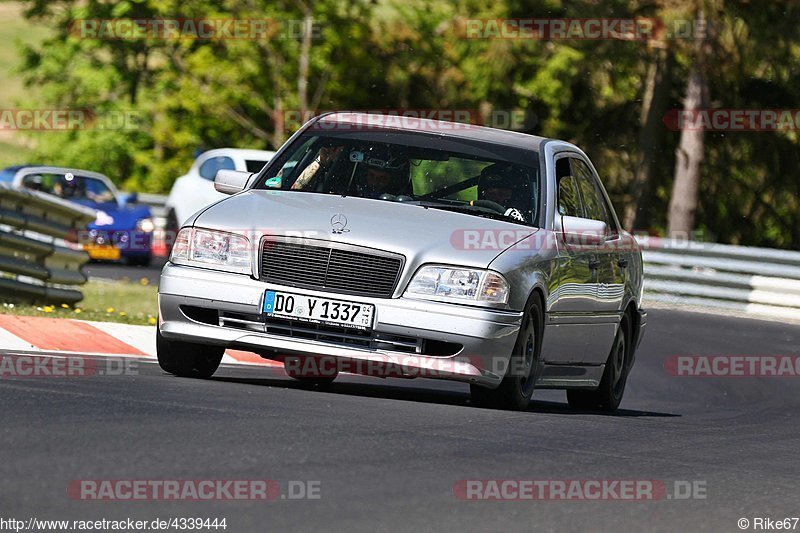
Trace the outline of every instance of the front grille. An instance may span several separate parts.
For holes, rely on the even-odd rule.
[[[398,281],[404,261],[402,256],[365,249],[361,251],[357,249],[279,240],[267,238],[262,245],[262,252],[260,280],[290,286],[318,289],[341,293],[386,298],[391,297]]]

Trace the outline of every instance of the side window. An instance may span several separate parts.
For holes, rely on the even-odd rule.
[[[235,170],[235,164],[231,158],[225,156],[211,157],[203,163],[199,169],[199,173],[202,178],[212,181],[214,180],[216,175],[219,170]]]
[[[563,216],[584,217],[580,201],[577,185],[570,168],[569,159],[565,158],[556,160],[557,201],[557,209],[559,214]]]
[[[608,234],[613,235],[617,235],[617,229],[609,207],[595,177],[586,163],[580,159],[572,158],[571,162],[574,174],[575,174],[586,211],[586,216],[591,219],[605,222],[608,229]]]

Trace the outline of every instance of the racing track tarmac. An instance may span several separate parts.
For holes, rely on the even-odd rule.
[[[138,375],[67,378],[1,378],[2,425],[0,445],[0,517],[69,519],[201,517],[227,517],[227,532],[304,530],[367,531],[736,531],[739,518],[770,517],[774,519],[800,516],[798,445],[800,441],[800,378],[691,378],[670,376],[662,367],[667,356],[717,354],[798,355],[799,326],[655,309],[621,410],[615,417],[568,411],[561,391],[541,391],[529,413],[514,413],[471,408],[466,386],[425,380],[405,381],[343,376],[327,391],[300,384],[262,368],[227,367],[207,382],[166,376],[152,362],[138,364]],[[67,498],[67,483],[79,479],[278,479],[284,492],[289,480],[321,481],[320,500],[253,502],[78,501]],[[698,481],[706,487],[706,499],[646,501],[460,501],[453,497],[453,486],[459,479],[663,480],[669,488],[674,480]]]

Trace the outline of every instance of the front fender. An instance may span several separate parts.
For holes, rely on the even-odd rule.
[[[510,284],[509,308],[516,311],[523,311],[531,294],[535,289],[541,290],[545,304],[545,313],[549,310],[549,296],[555,289],[558,281],[555,272],[555,258],[558,256],[553,233],[548,231],[539,231],[521,240],[503,252],[490,263],[489,268],[502,274]]]

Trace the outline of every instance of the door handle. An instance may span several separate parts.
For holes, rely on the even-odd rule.
[[[620,258],[618,261],[618,263],[619,267],[623,268],[627,268],[628,264],[628,259]]]
[[[600,265],[600,261],[597,259],[590,259],[588,263],[589,269],[592,270],[596,270]]]

